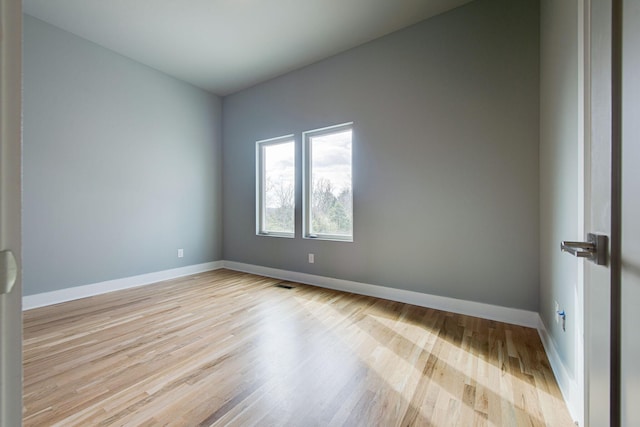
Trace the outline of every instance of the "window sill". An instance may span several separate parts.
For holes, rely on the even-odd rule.
[[[286,238],[293,239],[295,238],[295,234],[284,233],[266,232],[259,232],[255,234],[258,236],[265,237],[269,237]]]
[[[331,241],[342,242],[346,242],[351,243],[354,241],[352,236],[347,236],[327,235],[307,235],[302,237],[304,238],[302,239],[313,240]]]

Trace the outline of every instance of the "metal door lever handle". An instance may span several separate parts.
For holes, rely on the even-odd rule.
[[[584,257],[588,258],[597,250],[594,244],[586,242],[562,241],[561,244],[561,250],[569,253],[575,256],[580,257]]]
[[[564,241],[561,242],[561,251],[569,253],[577,257],[589,260],[599,265],[606,265],[607,261],[607,236],[588,233],[586,242]]]

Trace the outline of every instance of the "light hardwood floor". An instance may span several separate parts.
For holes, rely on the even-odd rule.
[[[295,426],[573,426],[536,331],[532,329],[383,300],[291,283],[293,290],[276,287],[282,281],[225,270],[217,271],[27,311],[24,315],[24,426],[82,426],[105,425],[148,426],[272,425]]]

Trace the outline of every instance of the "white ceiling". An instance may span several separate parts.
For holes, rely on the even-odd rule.
[[[24,11],[28,14],[173,76],[219,95],[226,95],[341,52],[471,1],[467,0],[23,0]]]

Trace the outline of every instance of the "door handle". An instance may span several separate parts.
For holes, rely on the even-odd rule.
[[[17,274],[18,270],[16,260],[11,250],[0,251],[0,294],[6,294],[10,293],[15,283],[17,278]]]
[[[569,253],[577,257],[586,259],[599,265],[607,265],[607,256],[608,240],[606,235],[599,235],[591,233],[587,233],[587,242],[563,241],[561,243],[561,251]]]

